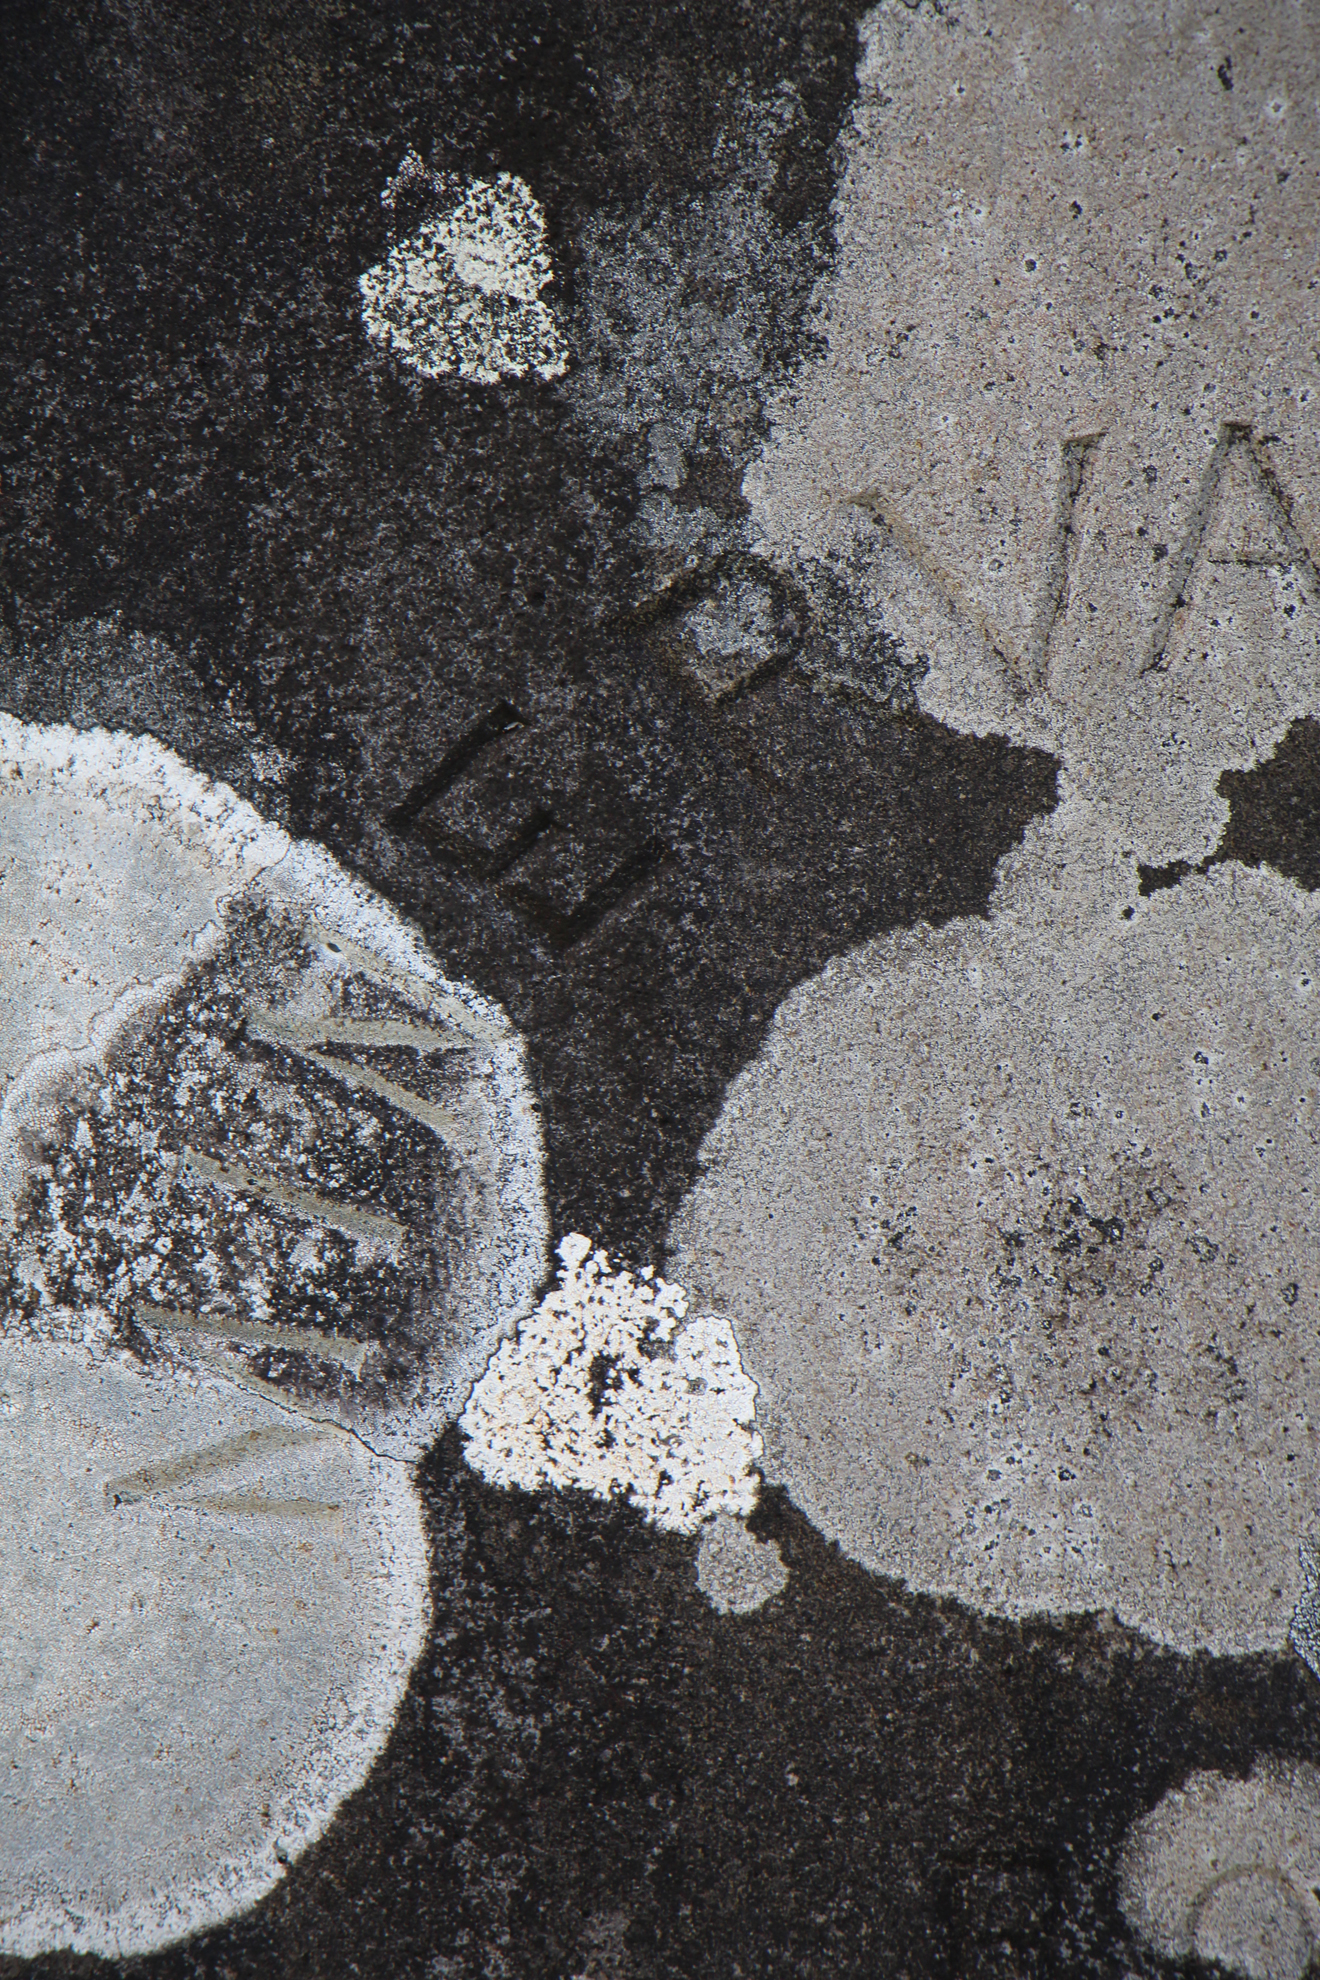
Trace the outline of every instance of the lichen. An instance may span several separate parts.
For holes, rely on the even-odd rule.
[[[1059,803],[1001,859],[987,915],[886,933],[795,990],[725,1100],[669,1239],[679,1269],[729,1316],[760,1393],[768,1473],[825,1532],[871,1569],[1006,1616],[1105,1608],[1163,1643],[1227,1654],[1283,1647],[1300,1587],[1295,1553],[1316,1509],[1317,1074],[1314,1003],[1320,898],[1222,857],[1223,770],[1255,767],[1320,700],[1315,350],[1304,340],[1314,179],[1299,127],[1280,117],[1274,166],[1239,155],[1227,94],[1173,54],[1162,27],[1076,15],[1047,37],[1023,0],[982,0],[958,13],[884,6],[867,17],[861,93],[838,209],[838,259],[820,298],[822,346],[781,394],[766,447],[744,477],[755,550],[814,601],[859,601],[871,646],[835,639],[835,660],[860,690],[901,657],[922,715],[1057,755]],[[1261,45],[1261,76],[1315,76],[1315,50],[1282,25]],[[1157,228],[1147,203],[1155,179],[1169,190]]]
[[[30,1956],[60,1948],[124,1959],[220,1922],[264,1895],[356,1789],[388,1736],[429,1615],[427,1550],[411,1462],[453,1418],[492,1345],[530,1306],[545,1263],[540,1141],[519,1039],[496,1006],[443,975],[404,921],[314,844],[296,841],[150,738],[21,723],[0,713],[0,1528],[0,1600],[6,1620],[0,1718],[11,1731],[0,1869],[0,1955]]]
[[[1245,1781],[1213,1771],[1197,1772],[1165,1796],[1129,1833],[1120,1864],[1119,1893],[1124,1914],[1136,1931],[1166,1959],[1196,1959],[1247,1980],[1302,1980],[1320,1943],[1320,1905],[1315,1894],[1320,1871],[1320,1774],[1312,1766],[1271,1757],[1260,1758]]]
[[[559,1281],[513,1340],[499,1347],[460,1420],[470,1462],[494,1483],[532,1490],[554,1485],[631,1498],[660,1528],[691,1533],[715,1513],[747,1514],[755,1503],[761,1439],[754,1427],[756,1385],[744,1372],[729,1322],[712,1314],[687,1320],[684,1289],[653,1276],[611,1271],[607,1255],[578,1233],[561,1241]]]
[[[438,213],[427,217],[359,279],[363,323],[367,334],[425,379],[454,375],[485,384],[533,373],[547,381],[564,375],[567,352],[552,309],[541,297],[553,278],[543,213],[525,180],[504,172],[495,179],[472,181]],[[409,185],[428,184],[442,195],[446,189],[409,153],[398,177]],[[393,210],[397,180],[386,189],[385,203]]]

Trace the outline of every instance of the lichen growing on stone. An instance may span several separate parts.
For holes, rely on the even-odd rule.
[[[697,1586],[717,1613],[724,1615],[752,1614],[785,1589],[789,1577],[776,1542],[755,1537],[741,1520],[722,1513],[704,1525],[696,1567]]]
[[[475,180],[439,215],[428,217],[358,279],[366,334],[426,379],[453,374],[485,384],[533,373],[546,380],[562,376],[567,364],[565,347],[552,310],[540,297],[553,278],[543,213],[525,180],[504,172],[492,181]],[[399,185],[442,191],[442,184],[410,153],[383,197],[391,211]]]
[[[1231,1655],[1284,1647],[1300,1590],[1296,1548],[1317,1507],[1317,948],[1320,896],[1225,857],[1223,772],[1254,769],[1320,701],[1315,350],[1302,339],[1315,171],[1287,108],[1316,77],[1311,45],[1281,29],[1263,46],[1254,89],[1278,86],[1277,152],[1267,172],[1229,146],[1246,96],[1212,101],[1157,24],[1069,14],[1048,36],[1024,0],[980,0],[955,14],[884,6],[867,17],[859,105],[838,207],[838,257],[820,299],[822,342],[777,404],[770,439],[743,479],[754,551],[814,597],[854,595],[871,627],[928,663],[912,680],[920,711],[957,731],[1051,751],[1059,761],[1058,802],[1001,860],[987,914],[884,933],[795,989],[724,1101],[668,1240],[676,1271],[729,1317],[759,1392],[768,1479],[860,1563],[916,1588],[1009,1616],[1108,1609],[1161,1643]],[[1171,189],[1155,231],[1147,201],[1156,176]]]
[[[0,1605],[6,1620],[0,1715],[8,1736],[0,1821],[0,1957],[64,1950],[128,1959],[224,1920],[266,1894],[360,1785],[388,1737],[430,1615],[426,1542],[411,1462],[454,1416],[492,1345],[532,1303],[545,1257],[540,1140],[519,1039],[497,1007],[443,974],[405,921],[311,842],[297,841],[151,738],[19,722],[0,712],[0,1531]]]
[[[1314,1767],[1269,1756],[1259,1760],[1244,1781],[1213,1771],[1198,1772],[1168,1794],[1131,1831],[1122,1856],[1118,1887],[1123,1910],[1133,1928],[1164,1958],[1197,1960],[1248,1980],[1302,1980],[1320,1946],[1320,1908],[1315,1889],[1320,1873],[1320,1775]]]
[[[499,1347],[460,1420],[470,1462],[494,1483],[531,1490],[554,1485],[631,1498],[663,1529],[691,1533],[716,1513],[746,1515],[755,1503],[761,1440],[754,1426],[756,1385],[744,1372],[729,1322],[713,1314],[688,1319],[684,1289],[651,1275],[612,1271],[606,1254],[576,1232],[561,1240],[559,1281],[513,1340]]]

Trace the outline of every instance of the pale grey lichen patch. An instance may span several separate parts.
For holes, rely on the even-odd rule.
[[[933,671],[922,705],[1005,731],[1004,711],[1048,684],[1053,702],[1082,711],[1098,675],[1133,680],[1158,659],[1179,610],[1218,455],[1237,432],[1254,434],[1303,539],[1320,543],[1320,363],[1310,331],[1319,292],[1312,237],[1318,172],[1308,124],[1318,78],[1315,41],[1298,17],[1276,12],[1259,35],[1256,11],[1229,7],[1185,41],[1166,14],[1129,5],[1101,14],[1001,0],[951,10],[885,5],[868,15],[838,223],[837,267],[818,298],[826,348],[781,394],[772,442],[747,475],[759,548],[811,566],[846,549],[859,518],[873,522],[872,555],[891,575],[890,633],[937,621],[952,607],[964,647],[1002,656],[973,695],[963,651]],[[1253,34],[1250,70],[1225,91],[1215,75],[1239,19]]]
[[[413,187],[425,180],[442,210],[422,221],[359,279],[363,324],[368,336],[425,379],[452,374],[484,383],[533,374],[547,381],[564,375],[567,351],[553,309],[541,296],[553,279],[543,212],[524,179],[505,173],[458,188],[428,173],[414,153],[405,158],[399,177]],[[392,213],[399,183],[392,180],[381,198]]]
[[[1296,1549],[1320,1495],[1315,1349],[1320,1222],[1316,1201],[1316,904],[1277,876],[1224,867],[1141,900],[1134,867],[1092,840],[1095,821],[1073,807],[1022,852],[1047,878],[1025,911],[885,937],[802,988],[781,1008],[761,1056],[732,1088],[673,1236],[684,1275],[729,1313],[760,1398],[768,1477],[784,1481],[807,1514],[866,1565],[1003,1614],[1105,1607],[1164,1642],[1229,1651],[1283,1646],[1300,1585]]]
[[[1194,1958],[1247,1980],[1302,1980],[1320,1947],[1320,1772],[1306,1764],[1263,1758],[1244,1781],[1213,1772],[1195,1773],[1135,1826],[1124,1849],[1120,1873],[1120,1899],[1129,1923],[1161,1956],[1174,1959]]]
[[[789,1576],[775,1542],[753,1537],[741,1519],[720,1513],[703,1526],[696,1567],[698,1587],[719,1614],[748,1614],[757,1610],[786,1587]]]
[[[3,1473],[0,1597],[6,1619],[0,1700],[6,1762],[0,1786],[0,1951],[27,1957],[58,1947],[120,1959],[213,1925],[259,1899],[324,1829],[339,1802],[359,1785],[386,1738],[428,1621],[427,1554],[418,1501],[406,1467],[378,1459],[334,1426],[307,1426],[285,1408],[219,1380],[180,1382],[168,1369],[149,1376],[129,1360],[5,1336],[0,1337],[0,1467]]]
[[[1320,1373],[1315,1358],[1320,1212],[1317,1202],[1317,902],[1274,874],[1209,862],[1228,816],[1218,777],[1265,759],[1297,717],[1320,710],[1320,585],[1312,557],[1320,365],[1302,335],[1316,281],[1309,242],[1316,167],[1284,122],[1233,135],[1256,114],[1246,96],[1226,108],[1154,16],[1068,14],[1046,35],[1035,10],[1004,1],[951,15],[888,6],[870,17],[861,106],[840,213],[839,267],[822,303],[828,346],[785,394],[774,435],[748,480],[761,545],[818,597],[851,588],[886,636],[902,636],[921,708],[958,728],[1052,748],[1061,759],[1059,804],[1001,863],[988,918],[883,936],[794,993],[728,1098],[673,1234],[678,1270],[731,1317],[759,1395],[767,1467],[827,1534],[872,1568],[1006,1615],[1105,1608],[1168,1644],[1232,1651],[1283,1647],[1302,1583],[1296,1556],[1320,1501]],[[1278,20],[1261,46],[1262,73],[1316,77],[1314,45]],[[1150,869],[1187,870],[1180,885],[1151,891]],[[1160,159],[1159,225],[1146,217]],[[1270,223],[1248,224],[1258,189]]]
[[[0,1522],[0,1589],[7,1615],[0,1706],[17,1757],[1,1787],[0,1950],[30,1953],[66,1946],[125,1958],[222,1918],[259,1897],[320,1831],[383,1745],[426,1627],[427,1561],[410,1462],[454,1416],[493,1346],[531,1305],[546,1253],[540,1140],[520,1041],[498,1008],[443,975],[406,923],[316,846],[296,842],[152,740],[0,719]]]
[[[608,1257],[574,1233],[561,1241],[559,1281],[513,1340],[497,1350],[460,1419],[469,1462],[493,1483],[533,1490],[549,1486],[631,1498],[660,1528],[691,1533],[715,1513],[745,1514],[754,1508],[761,1443],[754,1425],[756,1386],[744,1373],[728,1322],[713,1314],[688,1318],[684,1289],[651,1276],[610,1271]]]

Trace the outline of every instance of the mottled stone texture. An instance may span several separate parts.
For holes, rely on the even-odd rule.
[[[521,174],[548,214],[560,309],[575,359],[600,347],[577,243],[595,221],[716,207],[747,179],[747,103],[788,103],[751,187],[772,310],[756,334],[756,365],[772,380],[796,364],[812,274],[827,251],[832,148],[854,87],[856,21],[845,9],[784,4],[766,9],[455,9],[421,25],[399,8],[104,10],[85,22],[9,17],[5,237],[20,278],[7,293],[0,454],[6,486],[0,610],[14,647],[0,669],[24,715],[97,717],[97,658],[80,668],[66,645],[51,679],[46,644],[73,620],[114,611],[179,654],[174,680],[117,693],[112,720],[164,727],[182,698],[202,766],[230,775],[244,744],[286,753],[268,801],[415,913],[452,970],[499,999],[531,1040],[545,1107],[554,1223],[645,1254],[657,1243],[722,1091],[790,983],[877,926],[973,910],[984,901],[995,857],[1052,794],[1051,765],[805,692],[798,670],[830,643],[803,618],[795,635],[770,627],[772,678],[714,712],[674,649],[684,614],[720,611],[730,538],[745,510],[737,479],[763,418],[759,375],[746,384],[736,434],[716,421],[674,501],[678,514],[715,518],[676,574],[637,524],[648,441],[604,436],[551,385],[420,382],[373,349],[361,330],[357,281],[411,216],[383,212],[379,192],[411,145],[446,171]],[[695,300],[719,320],[732,271],[705,257]]]
[[[334,854],[422,923],[447,970],[498,999],[531,1042],[556,1230],[583,1229],[634,1266],[653,1260],[725,1093],[791,986],[876,932],[984,912],[997,859],[1056,797],[1047,753],[954,734],[915,709],[920,654],[876,632],[847,569],[808,587],[770,566],[751,540],[740,478],[766,430],[766,398],[815,347],[805,305],[830,260],[836,141],[854,100],[858,14],[835,4],[631,6],[319,4],[7,5],[0,9],[0,206],[10,279],[0,299],[0,701],[22,716],[147,729]],[[578,1495],[524,1497],[477,1481],[451,1437],[425,1466],[437,1623],[390,1749],[325,1839],[257,1913],[132,1971],[164,1976],[409,1980],[590,1976],[1152,1975],[1167,1969],[1127,1931],[1117,1901],[1117,1862],[1127,1828],[1197,1767],[1243,1775],[1262,1749],[1315,1763],[1320,1747],[1313,1680],[1296,1662],[1176,1657],[1097,1621],[1003,1624],[900,1591],[832,1551],[778,1494],[752,1520],[791,1570],[784,1594],[749,1616],[716,1615],[694,1580],[695,1542]],[[357,281],[421,215],[383,212],[379,193],[409,150],[461,177],[522,176],[545,211],[571,365],[564,385],[422,382],[363,337]],[[1305,731],[1295,754],[1228,791],[1250,858],[1302,869],[1315,853]],[[605,354],[623,376],[598,421],[570,389]],[[1230,51],[1234,95],[1256,89],[1249,32]],[[615,335],[601,328],[630,256],[636,275]],[[653,335],[675,358],[666,379],[636,355]],[[118,630],[93,640],[65,629],[119,613]],[[55,1956],[30,1972],[115,1972]],[[726,216],[740,227],[738,254],[720,261]]]

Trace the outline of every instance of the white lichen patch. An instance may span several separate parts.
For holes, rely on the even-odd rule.
[[[730,1317],[759,1394],[767,1473],[859,1561],[1008,1616],[1102,1608],[1173,1646],[1232,1652],[1284,1647],[1320,1502],[1320,1213],[1315,1182],[1320,1154],[1320,902],[1269,871],[1210,862],[1228,815],[1219,775],[1263,762],[1296,718],[1320,711],[1320,586],[1316,566],[1320,369],[1302,328],[1313,319],[1315,163],[1297,129],[1260,121],[1266,80],[1316,87],[1314,39],[1277,18],[1232,94],[1216,81],[1216,36],[1258,16],[1232,9],[1190,56],[1159,17],[980,0],[955,14],[887,6],[869,16],[861,102],[839,214],[839,261],[821,311],[828,345],[795,382],[748,486],[760,541],[818,599],[834,584],[859,588],[876,627],[925,656],[921,706],[954,727],[1048,747],[1061,758],[1059,807],[1002,860],[988,916],[881,936],[794,992],[728,1097],[671,1238],[683,1277]]]
[[[5,1617],[0,1696],[8,1769],[0,1783],[0,1952],[30,1955],[62,1947],[130,1958],[254,1903],[326,1825],[383,1746],[427,1626],[427,1561],[411,1461],[453,1418],[494,1345],[530,1307],[546,1256],[540,1141],[521,1042],[498,1007],[444,976],[407,924],[318,847],[289,837],[152,740],[0,720],[0,1595]]]
[[[1178,1960],[1192,1958],[1247,1980],[1302,1980],[1320,1947],[1320,1772],[1306,1764],[1263,1758],[1244,1781],[1211,1771],[1195,1773],[1135,1826],[1124,1849],[1120,1873],[1120,1899],[1129,1924],[1163,1957]]]
[[[556,1486],[630,1498],[661,1528],[692,1533],[715,1513],[747,1514],[755,1503],[761,1442],[755,1423],[756,1384],[745,1375],[728,1321],[713,1314],[686,1319],[687,1301],[682,1288],[660,1279],[610,1271],[608,1257],[575,1233],[559,1243],[560,1279],[513,1340],[498,1349],[460,1419],[469,1460],[491,1483],[531,1490]]]
[[[425,379],[455,374],[484,384],[534,374],[547,381],[562,376],[567,366],[566,348],[552,308],[541,296],[553,279],[543,211],[524,180],[504,172],[493,180],[473,181],[437,215],[425,219],[358,280],[365,332]],[[411,153],[399,175],[411,185],[431,178]],[[394,181],[384,199],[393,211]]]
[[[1297,1548],[1320,1502],[1318,1129],[1316,903],[1276,876],[1224,866],[1141,899],[1131,867],[1089,842],[1097,821],[1067,806],[1017,856],[1015,879],[1042,867],[1049,878],[990,919],[884,937],[793,994],[704,1145],[705,1170],[674,1231],[684,1271],[729,1313],[760,1395],[767,1469],[829,1536],[876,1570],[1008,1615],[1106,1608],[1165,1643],[1227,1651],[1283,1647],[1301,1585]],[[1091,881],[1099,905],[1079,913]]]
[[[97,1325],[146,1330],[175,1357],[302,1392],[385,1454],[411,1459],[456,1412],[494,1344],[530,1306],[546,1253],[539,1135],[520,1041],[497,1007],[444,977],[403,920],[313,844],[295,841],[152,740],[23,724],[0,719],[0,1229],[52,1291],[22,1307],[22,1324],[44,1338]],[[243,1330],[270,1321],[268,1285],[283,1309],[287,1354],[250,1353]],[[293,1259],[312,1230],[338,1264],[328,1288],[313,1287]],[[361,1374],[329,1376],[297,1343],[335,1335]]]
[[[754,1612],[785,1588],[789,1578],[776,1543],[754,1537],[742,1521],[722,1512],[703,1526],[696,1567],[698,1587],[719,1614],[746,1614]]]

